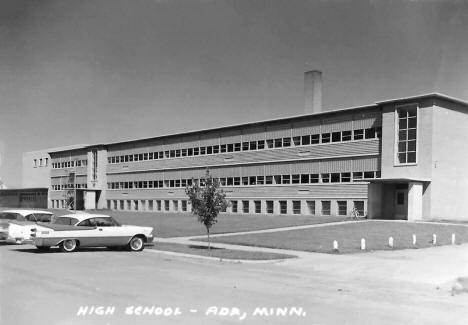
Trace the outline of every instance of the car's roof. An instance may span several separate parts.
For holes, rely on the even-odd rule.
[[[17,213],[23,216],[26,216],[30,214],[37,213],[44,214],[48,214],[52,215],[54,214],[48,211],[41,210],[23,209],[15,209],[11,210],[5,210],[0,212],[13,213]]]
[[[76,214],[68,214],[57,217],[59,218],[66,217],[70,218],[74,218],[80,221],[87,220],[85,219],[91,218],[102,217],[107,218],[111,217],[108,215],[98,214],[82,213],[78,213]]]

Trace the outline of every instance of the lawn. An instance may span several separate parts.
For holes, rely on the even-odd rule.
[[[112,215],[121,223],[143,226],[150,226],[156,229],[155,236],[165,238],[172,237],[205,235],[206,231],[203,225],[199,223],[196,216],[190,213],[128,212],[123,211],[102,210],[91,212]],[[222,214],[218,216],[218,222],[211,228],[211,233],[216,234],[256,230],[323,223],[342,221],[348,218],[338,217],[318,217],[295,215],[288,215],[274,216],[258,215]],[[57,215],[61,215],[70,213],[69,211],[61,210],[49,210]]]
[[[208,256],[223,259],[246,260],[273,260],[297,257],[292,255],[271,253],[254,251],[249,251],[235,250],[213,247],[208,251],[207,246],[193,245],[189,245],[159,242],[152,246],[145,248],[147,249],[151,249],[163,251],[168,251],[189,254],[193,255]]]
[[[377,221],[372,220],[338,225],[331,224],[327,226],[314,228],[266,233],[225,236],[211,238],[214,242],[283,249],[328,253],[336,253],[333,249],[333,241],[337,240],[339,247],[339,253],[353,253],[360,252],[361,237],[366,239],[366,251],[399,249],[432,247],[432,234],[437,234],[437,245],[447,245],[451,243],[451,235],[455,232],[457,244],[468,242],[468,227],[459,225],[448,225],[399,222]],[[387,241],[391,235],[394,239],[394,247],[390,248]],[[413,246],[412,239],[414,233],[418,242]]]

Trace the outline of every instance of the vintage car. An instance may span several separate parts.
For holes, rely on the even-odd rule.
[[[72,252],[81,247],[95,247],[126,248],[131,251],[140,251],[144,249],[145,243],[152,243],[153,239],[153,228],[127,225],[122,225],[110,216],[106,215],[82,213],[83,214],[70,214],[57,217],[52,224],[38,224],[34,235],[33,236],[36,247],[41,250],[47,250],[54,246],[58,246],[64,252]]]
[[[16,209],[18,210],[6,210],[0,212],[0,239],[12,243],[21,244],[25,242],[31,241],[31,234],[36,227],[37,223],[49,223],[54,219],[54,214],[48,211],[36,210]]]

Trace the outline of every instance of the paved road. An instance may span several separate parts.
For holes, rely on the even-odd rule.
[[[457,263],[450,259],[467,254],[467,246],[447,247],[412,251],[407,254],[403,251],[396,254],[363,254],[350,257],[316,254],[312,254],[308,257],[285,262],[256,264],[223,262],[170,256],[149,250],[139,253],[91,250],[68,254],[58,252],[40,253],[31,246],[0,245],[1,269],[0,295],[1,307],[0,324],[266,324],[466,324],[466,310],[468,295],[450,296],[448,278],[441,277],[435,281],[411,281],[401,276],[390,276],[379,268],[378,260],[386,267],[392,264],[401,270],[408,266],[413,273],[421,260],[427,263]],[[107,306],[112,315],[102,316],[96,315],[76,316],[81,306],[88,307],[88,314],[92,306]],[[257,315],[253,315],[257,307],[297,307],[287,311],[293,314],[285,317],[272,315],[270,310],[257,310]],[[132,306],[146,306],[154,314],[138,316]],[[164,307],[168,316],[154,316],[159,310],[155,307]],[[228,307],[233,316],[220,315],[221,307]],[[423,273],[427,265],[423,263],[419,271]]]

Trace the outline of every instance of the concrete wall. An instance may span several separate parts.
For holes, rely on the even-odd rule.
[[[32,152],[27,152],[23,153],[22,160],[22,187],[26,188],[41,187],[50,187],[50,181],[51,159],[47,151],[34,151]]]
[[[433,117],[434,123],[432,143],[433,151],[431,164],[432,174],[432,179],[430,195],[432,200],[431,212],[431,218],[440,219],[468,220],[468,210],[466,202],[468,195],[468,154],[467,143],[468,121],[468,110],[466,106],[451,104],[443,102],[434,107],[434,112]]]
[[[422,100],[418,102],[410,102],[418,104],[417,147],[417,164],[400,165],[396,164],[395,160],[396,154],[396,129],[395,124],[396,108],[399,104],[384,105],[382,119],[382,164],[381,168],[382,178],[407,178],[430,179],[431,175],[432,145],[433,125],[433,112],[432,101],[426,100]]]

